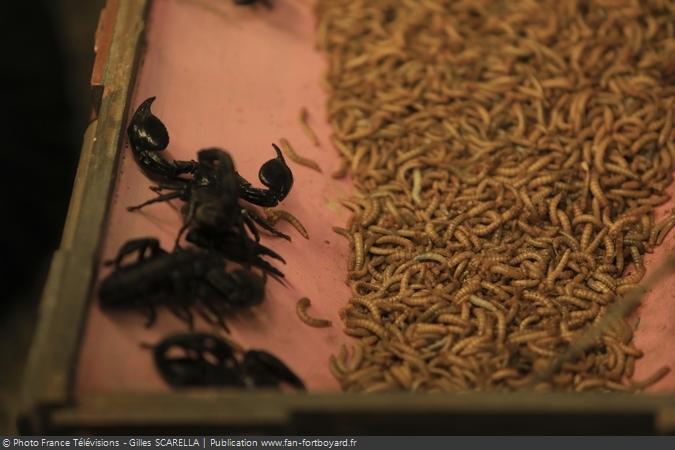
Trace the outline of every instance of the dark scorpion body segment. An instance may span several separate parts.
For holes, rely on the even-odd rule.
[[[278,387],[280,383],[284,382],[289,384],[299,390],[305,390],[305,386],[298,376],[294,373],[280,360],[270,353],[260,350],[251,350],[245,353],[242,364],[244,372],[249,379],[251,384],[255,386],[259,386]]]
[[[248,239],[242,239],[235,233],[225,233],[205,227],[197,227],[190,230],[186,237],[187,241],[201,248],[209,249],[221,253],[225,259],[258,268],[274,276],[283,278],[284,274],[270,263],[262,258],[262,256],[268,256],[284,263],[286,262],[279,254],[255,241]]]
[[[233,348],[224,341],[212,335],[200,333],[184,334],[172,336],[164,340],[154,347],[153,352],[155,363],[163,379],[172,386],[244,386],[239,363],[235,357]]]
[[[159,118],[152,114],[151,106],[156,97],[150,97],[141,104],[134,114],[127,130],[128,137],[133,154],[137,162],[145,174],[153,180],[165,180],[174,179],[183,174],[193,173],[197,163],[193,161],[168,161],[159,153],[167,148],[169,141],[168,131]]]
[[[225,327],[224,316],[229,312],[262,303],[264,296],[265,279],[251,272],[245,270],[225,271],[225,264],[221,255],[212,251],[197,249],[180,249],[170,254],[161,248],[158,241],[152,238],[144,238],[129,241],[122,246],[116,258],[110,262],[115,267],[114,271],[102,281],[99,291],[101,308],[112,309],[144,309],[148,316],[147,326],[151,326],[156,319],[156,307],[165,306],[181,319],[193,326],[193,309],[208,321]],[[136,252],[136,260],[124,265],[123,260]]]
[[[279,359],[267,352],[259,350],[251,350],[244,353],[241,361],[237,359],[234,348],[227,342],[216,336],[204,333],[187,333],[169,337],[153,347],[153,351],[155,363],[163,379],[173,387],[203,387],[207,386],[258,387],[277,387],[284,382],[299,390],[305,390],[304,383]]]
[[[141,204],[127,208],[131,211],[140,209],[150,204],[178,198],[187,202],[183,210],[185,218],[183,226],[179,232],[176,242],[178,242],[183,233],[193,222],[200,226],[229,233],[235,230],[240,237],[247,239],[244,225],[250,230],[258,242],[259,236],[256,225],[260,226],[275,236],[290,240],[289,236],[276,230],[264,219],[254,212],[239,205],[239,188],[238,181],[239,177],[234,168],[234,164],[231,157],[226,151],[216,148],[211,148],[198,151],[198,162],[191,181],[180,180],[162,184],[152,189],[160,195]],[[162,190],[168,190],[168,193],[162,194]]]

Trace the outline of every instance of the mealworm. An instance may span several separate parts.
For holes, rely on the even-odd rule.
[[[444,265],[448,264],[446,258],[439,254],[430,252],[426,253],[416,256],[414,260],[417,261],[434,261]]]
[[[319,146],[320,142],[318,137],[312,128],[309,126],[308,122],[309,112],[305,107],[301,107],[299,115],[299,121],[303,130],[315,146]]]
[[[351,328],[360,328],[368,331],[374,334],[380,338],[385,339],[387,335],[386,330],[380,325],[376,323],[369,320],[361,319],[349,319],[346,321],[346,325]]]
[[[360,232],[356,232],[353,236],[354,251],[355,259],[355,265],[354,270],[356,271],[360,270],[363,266],[364,262],[364,248],[363,237]]]
[[[295,308],[299,318],[304,322],[311,327],[320,328],[330,327],[333,323],[329,320],[322,319],[318,319],[311,317],[307,314],[307,309],[311,306],[312,302],[306,297],[302,297],[298,302]]]
[[[322,171],[319,165],[314,161],[308,158],[298,155],[287,139],[281,137],[280,141],[282,148],[290,160],[291,160],[299,164],[317,171],[321,173]]]
[[[671,214],[668,218],[658,224],[653,228],[656,230],[655,234],[654,243],[660,246],[670,232],[675,226],[675,214]],[[650,241],[652,240],[650,235]]]
[[[643,50],[645,38],[658,47],[666,20],[637,2],[630,15],[612,14],[597,17],[580,14],[576,5],[542,13],[541,26],[528,31],[520,10],[508,4],[498,11],[479,6],[475,13],[460,1],[451,13],[448,6],[425,0],[416,6],[435,32],[422,32],[423,47],[410,41],[407,2],[388,5],[396,20],[385,22],[385,7],[355,3],[347,15],[329,1],[320,7],[320,43],[328,55],[328,119],[334,129],[333,143],[350,168],[359,200],[345,232],[351,243],[350,289],[378,309],[376,316],[363,304],[351,301],[344,317],[349,333],[364,336],[364,366],[376,368],[357,383],[340,384],[351,391],[388,390],[397,385],[409,390],[523,389],[635,390],[622,375],[629,376],[638,354],[613,342],[583,349],[575,366],[562,362],[562,372],[542,380],[549,367],[541,362],[565,354],[585,328],[602,322],[614,295],[631,294],[644,269],[621,279],[626,253],[641,267],[643,254],[667,234],[675,224],[652,224],[653,207],[668,200],[663,191],[671,182],[675,146],[672,142],[672,100],[657,72],[661,66],[657,53]],[[381,325],[389,341],[348,321],[372,319],[373,325]],[[599,36],[625,35],[608,53],[605,45],[597,45],[593,27]],[[493,34],[513,37],[523,34],[528,39],[499,41],[487,48],[480,43]],[[359,17],[360,34],[351,37],[342,21]],[[616,325],[603,334],[631,341],[623,326]],[[443,361],[438,354],[453,351],[467,367]],[[637,57],[638,65],[615,64],[624,53]],[[405,354],[390,348],[390,340],[407,344]],[[575,84],[568,71],[583,73],[581,85]],[[516,361],[524,365],[513,372],[500,372]],[[399,51],[413,44],[417,59]],[[486,27],[476,28],[473,15],[479,14]],[[460,42],[462,51],[442,53]],[[557,36],[573,36],[571,46]],[[636,22],[630,18],[637,13],[645,20]],[[444,17],[454,16],[451,26]]]
[[[517,333],[513,333],[508,336],[507,340],[513,344],[520,344],[550,336],[550,331],[533,331],[535,332]]]
[[[669,366],[662,367],[649,377],[644,380],[637,382],[632,382],[631,384],[634,389],[639,390],[644,389],[657,383],[663,379],[671,370]]]
[[[287,222],[293,226],[305,239],[310,239],[307,231],[300,221],[293,215],[289,212],[282,210],[277,209],[275,210],[268,208],[265,211],[267,220],[274,226],[279,220],[283,220]]]

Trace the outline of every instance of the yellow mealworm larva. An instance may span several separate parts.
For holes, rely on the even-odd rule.
[[[296,153],[296,152],[287,139],[281,137],[280,141],[282,148],[290,160],[291,160],[299,164],[317,171],[321,173],[322,171],[319,165],[314,161],[308,158],[302,156]]]
[[[421,171],[417,167],[413,172],[413,183],[412,187],[411,196],[413,200],[416,204],[421,204],[422,202],[420,195],[422,186],[422,178]]]
[[[590,189],[593,195],[598,201],[601,206],[606,206],[608,203],[607,197],[605,195],[600,184],[597,173],[593,172],[591,176]]]
[[[582,233],[580,240],[580,248],[582,251],[585,249],[589,247],[591,236],[593,229],[593,224],[591,223],[585,223],[583,228]]]
[[[353,348],[352,358],[348,367],[348,372],[353,372],[359,369],[362,363],[364,356],[364,351],[362,343],[357,343]]]
[[[309,114],[307,109],[304,107],[302,107],[299,114],[299,119],[301,126],[312,142],[315,146],[319,146],[320,144],[318,137],[311,127],[309,126],[308,122],[308,118]]]
[[[267,216],[267,220],[273,225],[279,220],[283,220],[287,222],[293,226],[305,239],[309,239],[308,233],[306,229],[299,220],[292,214],[286,211],[277,209],[275,210],[268,208],[265,211]]]
[[[374,334],[382,339],[385,339],[387,335],[385,328],[381,325],[366,319],[348,319],[345,324],[350,328],[360,328],[368,331]]]
[[[305,323],[310,326],[320,328],[332,326],[332,322],[330,320],[320,319],[310,317],[307,313],[307,309],[311,306],[311,302],[308,298],[304,297],[299,299],[296,305],[296,311],[299,318]]]
[[[351,298],[350,302],[361,304],[367,308],[375,321],[379,323],[381,315],[379,308],[375,304],[375,300],[372,298],[355,296]]]
[[[329,358],[329,367],[333,376],[338,380],[342,380],[345,376],[345,372],[339,367],[337,358],[333,355],[332,354]]]
[[[361,224],[365,227],[367,227],[377,220],[381,212],[381,204],[378,198],[371,197],[369,199],[368,208],[364,213],[363,217],[361,219]]]
[[[439,263],[443,265],[445,265],[448,263],[447,259],[443,256],[439,254],[430,252],[416,256],[414,259],[416,261],[434,261]]]
[[[558,218],[561,225],[564,231],[568,233],[572,233],[572,229],[571,226],[569,219],[566,213],[558,208],[557,212]]]
[[[363,237],[360,232],[353,233],[354,245],[355,263],[354,270],[359,271],[363,267],[364,261],[364,248]]]
[[[550,336],[550,332],[546,330],[542,331],[530,331],[523,333],[513,333],[508,336],[508,341],[514,344],[521,344],[526,343],[530,341],[536,340]]]
[[[497,313],[498,311],[495,305],[475,295],[469,295],[469,302],[476,306],[478,306],[486,309],[492,312]]]
[[[657,383],[665,377],[671,370],[669,366],[664,366],[658,370],[653,374],[649,377],[641,381],[637,382],[632,382],[632,386],[637,390],[644,389]]]

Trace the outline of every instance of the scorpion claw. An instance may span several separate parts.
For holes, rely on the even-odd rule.
[[[277,156],[269,160],[262,165],[259,171],[258,175],[260,182],[268,189],[255,188],[245,179],[241,175],[237,174],[239,182],[239,193],[242,198],[250,203],[265,207],[272,207],[284,200],[289,193],[293,185],[293,175],[285,160],[281,151],[276,144],[272,144]]]
[[[152,113],[151,106],[157,97],[151,97],[142,102],[134,114],[127,129],[127,133],[131,149],[137,162],[146,175],[153,179],[172,180],[182,174],[194,172],[197,164],[193,161],[168,161],[159,154],[169,146],[169,135],[166,127],[160,119]]]

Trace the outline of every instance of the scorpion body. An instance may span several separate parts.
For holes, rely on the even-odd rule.
[[[191,225],[210,230],[211,234],[222,235],[221,239],[240,240],[238,247],[251,249],[251,251],[262,250],[251,256],[250,260],[260,254],[276,255],[261,245],[256,246],[248,244],[249,238],[246,232],[246,227],[259,242],[259,234],[256,226],[260,226],[274,235],[290,240],[286,234],[279,232],[263,218],[253,211],[242,207],[239,203],[237,176],[231,156],[226,151],[216,148],[199,150],[197,167],[191,181],[175,180],[174,182],[161,184],[154,189],[160,195],[139,205],[127,208],[131,211],[140,209],[150,204],[179,198],[187,202],[183,210],[185,219],[176,239],[176,246],[182,235]],[[168,193],[159,193],[166,189]],[[199,239],[197,245],[204,240]]]
[[[300,390],[306,390],[303,381],[278,358],[268,352],[260,350],[251,350],[244,352],[241,361],[236,357],[236,353],[230,344],[216,336],[204,333],[187,333],[168,337],[152,348],[156,367],[164,380],[173,387],[193,387],[216,386],[247,387],[251,388],[262,387],[277,387],[284,383]]]
[[[218,252],[228,260],[259,268],[270,275],[283,278],[284,274],[261,256],[268,256],[285,263],[284,259],[278,254],[272,250],[251,239],[241,239],[237,233],[226,233],[205,227],[195,227],[189,231],[186,237],[187,241],[201,248],[208,249]]]
[[[156,318],[156,307],[165,305],[177,316],[193,327],[193,308],[208,321],[225,326],[223,316],[229,312],[261,303],[264,297],[264,278],[245,270],[225,271],[225,266],[222,256],[215,252],[199,249],[182,249],[169,253],[162,249],[156,239],[144,238],[130,241],[123,245],[117,256],[112,262],[116,269],[101,283],[99,294],[101,307],[108,309],[144,309],[148,316],[147,326],[151,326]],[[137,260],[122,266],[123,259],[134,253],[138,254]]]

